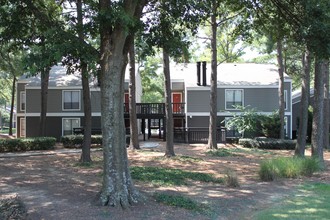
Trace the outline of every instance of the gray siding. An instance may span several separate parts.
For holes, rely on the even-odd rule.
[[[184,82],[172,82],[172,91],[183,91],[184,89]]]
[[[48,94],[47,112],[50,113],[54,113],[63,112],[62,107],[62,91],[64,90],[58,89],[49,89]],[[26,99],[27,97],[26,104],[26,112],[29,113],[39,113],[40,111],[40,98],[41,94],[39,89],[27,89],[26,92]],[[80,102],[81,102],[80,106],[80,110],[74,110],[74,112],[83,112],[83,105],[82,92],[80,89]],[[71,112],[69,111],[64,111],[67,112]]]
[[[92,112],[101,112],[101,95],[100,91],[92,91],[91,94],[91,102]]]
[[[243,88],[244,106],[249,106],[252,108],[256,108],[257,111],[262,112],[273,112],[279,108],[278,88]],[[210,91],[206,90],[187,90],[187,101],[188,99],[187,108],[187,112],[209,112]],[[217,101],[217,107],[218,111],[227,111],[225,108],[225,88],[218,88]],[[289,112],[291,104],[291,93],[290,84],[286,82],[285,89],[289,92],[287,93],[288,109],[285,111]]]
[[[209,117],[207,116],[193,116],[191,117],[192,118],[188,117],[187,122],[187,126],[188,128],[199,127],[208,127],[209,125]]]

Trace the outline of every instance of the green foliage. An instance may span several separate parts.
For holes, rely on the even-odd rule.
[[[271,220],[276,219],[329,219],[330,213],[330,185],[323,183],[308,183],[310,184],[305,184],[299,187],[295,193],[290,195],[284,199],[279,200],[277,205],[274,205],[257,213],[253,219],[264,220],[262,219],[267,219]]]
[[[61,137],[60,141],[66,149],[67,148],[81,148],[82,144],[83,144],[83,140],[84,136],[82,135],[66,135]],[[94,144],[99,146],[102,145],[102,135],[92,135],[91,138],[91,144]]]
[[[233,152],[231,149],[221,148],[220,149],[212,150],[207,151],[206,154],[211,156],[218,157],[222,157],[234,156],[238,155],[234,153]]]
[[[257,138],[253,139],[240,139],[239,141],[239,145],[241,145],[246,148],[258,148],[262,149],[281,150],[286,150],[284,149],[290,150],[294,150],[296,145],[296,141],[294,140],[285,140],[269,138]]]
[[[262,131],[265,136],[269,138],[279,138],[281,124],[280,126],[280,117],[278,113],[279,112],[276,112],[269,116],[263,116],[261,120],[261,123]]]
[[[131,174],[134,179],[150,183],[157,186],[175,186],[186,185],[188,184],[187,180],[199,181],[202,182],[223,183],[223,179],[213,177],[213,175],[205,173],[193,172],[189,172],[178,169],[163,168],[155,167],[131,167]]]
[[[47,150],[54,149],[56,141],[56,138],[50,137],[37,137],[35,138],[27,138],[7,139],[0,139],[0,152],[11,152],[22,151],[41,150]]]
[[[177,155],[177,156],[170,157],[166,157],[162,156],[157,158],[157,159],[162,160],[166,160],[177,161],[185,163],[194,163],[198,162],[196,163],[203,161],[203,159],[196,157],[186,156],[182,155],[182,156]]]
[[[245,133],[250,133],[250,137],[253,133],[257,132],[260,115],[256,112],[256,109],[252,109],[247,107],[241,106],[234,106],[236,110],[240,111],[240,114],[236,113],[233,113],[233,116],[227,120],[225,125],[227,129],[231,129],[233,128],[238,130],[238,132],[242,134],[242,137],[245,137]]]
[[[285,157],[282,157],[263,161],[260,165],[259,176],[261,180],[266,181],[271,181],[275,180],[279,178],[297,178],[301,176],[311,176],[313,173],[321,170],[318,160],[315,158],[303,158],[297,157],[289,158]]]
[[[195,201],[189,198],[179,195],[170,195],[163,193],[155,193],[154,196],[157,202],[164,203],[164,204],[172,206],[186,209],[204,213],[205,212],[209,210],[209,206],[208,208],[206,205],[198,203]]]

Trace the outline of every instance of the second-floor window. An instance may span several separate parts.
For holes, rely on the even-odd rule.
[[[63,110],[80,110],[80,91],[78,90],[72,90],[68,91],[63,91]]]
[[[26,93],[25,92],[21,92],[20,95],[20,109],[21,111],[25,111],[26,107]]]
[[[235,106],[243,106],[243,90],[241,89],[227,89],[225,93],[226,93],[225,96],[226,101],[225,106],[226,109],[235,109]]]

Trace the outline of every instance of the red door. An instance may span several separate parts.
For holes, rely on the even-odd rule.
[[[180,113],[181,111],[181,110],[182,94],[180,93],[172,93],[172,101],[173,109],[173,113]]]

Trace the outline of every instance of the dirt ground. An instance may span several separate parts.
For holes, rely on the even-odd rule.
[[[191,182],[188,186],[164,187],[156,187],[144,182],[135,182],[136,186],[146,199],[144,203],[136,204],[126,211],[116,208],[95,206],[91,203],[101,186],[102,164],[101,166],[102,151],[98,150],[92,152],[92,157],[95,162],[91,167],[80,166],[77,164],[80,154],[80,150],[67,150],[59,149],[52,151],[23,154],[19,153],[13,154],[0,154],[0,199],[6,198],[17,195],[24,201],[28,210],[29,219],[35,220],[68,219],[90,220],[115,219],[182,219],[252,219],[255,212],[279,203],[283,199],[293,193],[298,185],[309,181],[330,183],[330,153],[325,151],[325,159],[328,169],[322,173],[317,173],[313,177],[288,180],[279,180],[272,182],[263,182],[258,179],[258,168],[261,160],[279,155],[286,156],[293,155],[292,151],[254,151],[243,153],[239,151],[235,156],[221,157],[213,157],[205,154],[205,145],[194,145],[180,144],[175,146],[175,151],[177,155],[199,158],[198,160],[189,160],[167,159],[163,158],[164,152],[164,142],[154,142],[141,142],[142,150],[138,151],[128,150],[130,165],[135,166],[149,166],[168,167],[201,172],[212,173],[218,177],[224,176],[228,170],[235,171],[239,179],[240,187],[236,188],[231,188],[221,184],[212,184],[197,182]],[[155,202],[152,196],[156,192],[162,192],[178,194],[189,197],[197,201],[208,205],[214,211],[202,214],[178,208],[168,206]],[[233,148],[239,148],[239,146],[227,145],[222,145],[218,147]]]

